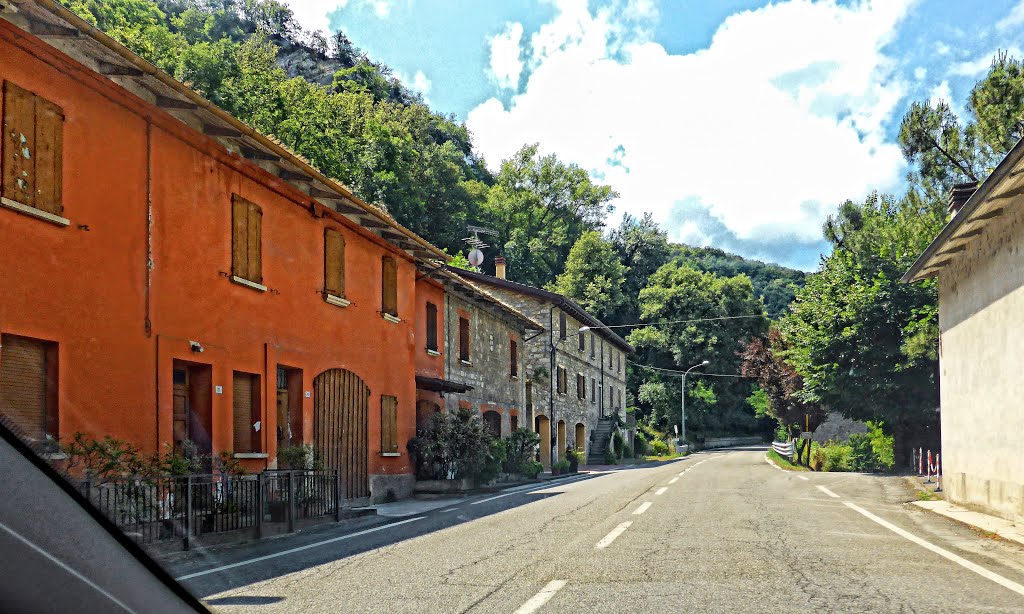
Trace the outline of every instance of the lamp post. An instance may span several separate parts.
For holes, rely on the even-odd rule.
[[[684,372],[681,381],[681,422],[679,446],[685,445],[685,437],[686,433],[685,426],[685,387],[686,375],[691,371],[696,368],[708,365],[709,361],[707,360],[702,361],[702,362],[692,366]]]

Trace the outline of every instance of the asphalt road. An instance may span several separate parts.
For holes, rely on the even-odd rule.
[[[703,453],[654,467],[632,468],[540,489],[478,496],[420,515],[317,530],[232,550],[217,560],[178,562],[174,573],[218,611],[231,612],[585,612],[598,611],[805,612],[1024,611],[1024,548],[989,537],[907,503],[917,497],[903,478],[785,472],[767,463],[762,449]]]

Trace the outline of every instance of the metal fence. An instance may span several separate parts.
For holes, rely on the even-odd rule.
[[[793,441],[781,442],[773,441],[772,446],[776,453],[792,461],[792,459],[795,453],[795,447]]]
[[[128,536],[145,545],[164,543],[181,540],[183,549],[189,549],[191,540],[199,536],[254,529],[258,536],[266,523],[285,523],[288,531],[294,531],[298,520],[321,518],[339,520],[342,503],[339,471],[267,471],[252,476],[236,476],[217,474],[120,478],[97,482],[86,480],[80,484],[83,494]]]

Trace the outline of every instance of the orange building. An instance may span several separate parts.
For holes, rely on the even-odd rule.
[[[127,440],[150,452],[193,443],[204,453],[230,452],[251,471],[275,467],[279,447],[313,443],[328,467],[341,469],[352,501],[411,493],[414,477],[405,444],[415,430],[416,368],[428,373],[434,357],[416,352],[417,288],[428,294],[442,291],[432,282],[416,284],[416,260],[443,260],[445,255],[284,148],[218,109],[53,2],[21,3],[17,13],[0,12],[0,61],[3,175],[0,219],[0,412],[28,438],[66,440],[77,431]]]

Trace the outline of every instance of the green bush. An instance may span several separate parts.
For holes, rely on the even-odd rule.
[[[609,447],[605,452],[604,459],[605,464],[609,465],[613,465],[617,464],[617,459],[615,454],[613,450]]]
[[[648,449],[647,441],[642,431],[638,430],[634,437],[634,446],[635,452],[638,457],[645,455]]]
[[[536,461],[530,461],[530,463],[522,468],[522,475],[531,479],[535,479],[543,470],[543,466],[540,462]]]
[[[632,447],[627,444],[625,444],[623,448],[622,455],[623,458],[634,458],[634,451]]]
[[[476,479],[482,483],[487,483],[495,479],[500,473],[507,456],[506,445],[506,441],[502,440],[491,440],[486,460],[481,471],[477,474]]]
[[[845,444],[831,441],[826,443],[823,449],[824,453],[824,460],[822,466],[822,470],[829,472],[848,472],[854,470],[854,450],[852,446]]]
[[[788,428],[780,422],[777,427],[774,434],[774,441],[781,442],[785,442],[789,441],[790,437]]]
[[[650,442],[649,450],[651,455],[656,456],[664,456],[668,454],[669,450],[668,444],[663,439],[655,439]]]
[[[882,423],[867,422],[868,432],[863,434],[854,434],[849,437],[849,445],[853,448],[854,460],[854,469],[858,471],[882,471],[891,469],[894,464],[894,438],[885,434],[882,429]]]
[[[612,439],[612,449],[616,459],[622,458],[625,444],[624,439],[620,431],[616,430],[613,434]]]
[[[302,445],[282,447],[278,449],[278,454],[279,468],[284,469],[288,469],[319,470],[323,469],[323,464],[319,454],[312,444],[302,444]]]
[[[527,428],[520,428],[510,434],[505,441],[506,454],[503,466],[505,473],[527,475],[532,471],[536,449],[540,442],[540,435]]]
[[[821,471],[825,462],[825,454],[824,449],[815,442],[812,442],[809,465],[810,468],[815,471]]]
[[[564,459],[559,461],[558,461],[552,465],[552,470],[557,470],[562,473],[564,473],[568,471],[570,467],[570,462]]]
[[[421,434],[409,441],[408,448],[415,458],[417,476],[421,479],[435,480],[468,478],[477,479],[485,478],[489,472],[494,471],[494,459],[496,454],[501,454],[492,445],[492,439],[483,428],[480,418],[470,409],[461,408],[447,414],[435,413]]]

